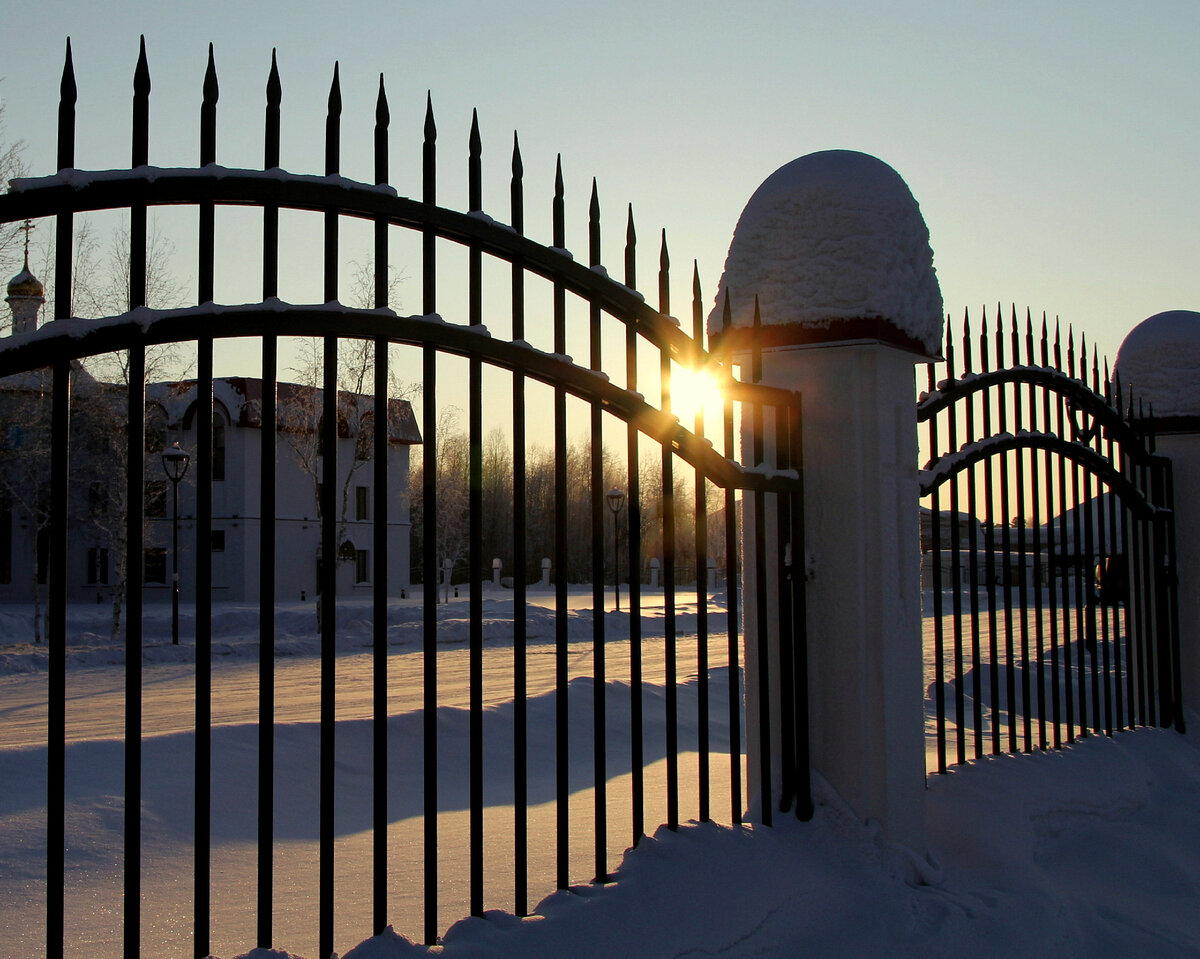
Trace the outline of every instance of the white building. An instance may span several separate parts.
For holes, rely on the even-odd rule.
[[[119,556],[123,553],[125,479],[122,460],[125,387],[95,382],[80,368],[74,391],[68,597],[73,602],[106,602],[122,584]],[[262,380],[232,376],[213,381],[212,530],[208,541],[214,601],[257,601],[259,586],[259,547],[265,526],[260,506]],[[35,582],[45,583],[48,536],[45,505],[49,476],[49,375],[35,372],[0,382],[0,602],[31,602]],[[195,380],[147,385],[146,408],[144,599],[170,600],[173,495],[160,453],[176,441],[192,460],[178,488],[180,598],[193,602],[197,548]],[[277,387],[276,600],[314,600],[321,535],[317,496],[322,457],[317,434],[321,408],[321,390],[284,382]],[[374,507],[373,397],[340,392],[338,436],[338,596],[372,590]],[[397,597],[410,581],[408,477],[410,446],[422,440],[409,401],[393,398],[388,405],[388,593]],[[33,330],[45,291],[26,267],[8,287],[14,334]],[[101,417],[106,409],[113,425],[106,429]]]

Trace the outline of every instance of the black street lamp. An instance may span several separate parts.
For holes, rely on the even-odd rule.
[[[606,493],[607,504],[614,517],[614,583],[616,606],[616,610],[619,611],[619,528],[618,516],[625,503],[625,493],[619,489],[613,488]]]
[[[179,645],[179,607],[180,589],[178,569],[178,486],[187,471],[191,458],[176,442],[161,455],[164,470],[172,485],[173,521],[172,562],[172,644]]]

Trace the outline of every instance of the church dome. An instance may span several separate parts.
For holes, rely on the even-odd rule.
[[[45,286],[30,272],[27,261],[23,269],[9,281],[7,288],[7,298],[45,298]]]

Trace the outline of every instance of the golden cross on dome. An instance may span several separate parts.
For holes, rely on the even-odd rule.
[[[24,247],[24,253],[25,269],[28,270],[28,258],[30,237],[30,233],[36,228],[29,219],[26,219],[23,225],[17,228],[25,232]]]

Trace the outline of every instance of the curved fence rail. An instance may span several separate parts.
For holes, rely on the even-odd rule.
[[[1008,324],[998,311],[990,333],[986,315],[976,339],[967,316],[960,340],[948,339],[943,381],[930,363],[928,391],[919,398],[918,413],[930,459],[921,475],[923,575],[926,600],[926,670],[937,771],[988,754],[1057,748],[1080,737],[1150,724],[1182,726],[1170,460],[1154,454],[1154,424],[1150,411],[1142,410],[1081,340],[1077,354],[1073,332],[1068,333],[1065,355],[1057,326],[1052,341],[1045,317],[1037,339],[1028,313],[1022,332],[1014,311]]]
[[[0,372],[9,396],[32,397],[33,418],[48,434],[46,537],[48,645],[46,955],[67,953],[68,798],[66,792],[68,611],[82,560],[118,594],[124,644],[122,938],[124,955],[140,956],[151,909],[181,911],[142,881],[154,851],[145,844],[143,813],[146,725],[146,604],[160,571],[140,557],[164,554],[159,507],[148,493],[163,435],[190,451],[193,474],[183,493],[195,557],[206,557],[226,523],[256,525],[246,562],[255,568],[259,665],[253,827],[256,845],[255,940],[263,948],[278,944],[279,773],[277,648],[285,567],[295,561],[283,532],[295,481],[286,437],[311,433],[316,536],[319,713],[315,757],[318,955],[325,956],[396,923],[396,884],[422,887],[417,938],[437,942],[460,874],[445,867],[447,803],[462,803],[467,837],[462,880],[472,916],[490,907],[485,877],[509,871],[513,912],[528,914],[533,893],[609,876],[614,841],[635,843],[659,817],[672,829],[687,815],[740,822],[748,794],[781,780],[786,794],[760,803],[764,823],[776,808],[810,808],[802,669],[782,685],[789,736],[778,771],[764,743],[761,784],[743,782],[738,491],[775,503],[781,550],[801,533],[798,396],[734,377],[729,358],[704,349],[699,278],[693,279],[691,332],[670,315],[670,271],[665,235],[659,253],[657,309],[636,292],[636,239],[631,211],[627,224],[623,283],[611,279],[600,263],[600,205],[593,183],[586,267],[567,253],[561,167],[553,191],[550,246],[524,237],[524,169],[514,144],[508,225],[484,215],[478,122],[469,136],[469,212],[445,210],[436,203],[436,125],[427,105],[421,199],[408,199],[387,185],[389,112],[381,78],[376,111],[374,184],[354,183],[339,175],[341,93],[336,68],[329,98],[324,176],[300,177],[279,169],[280,78],[273,62],[268,82],[263,172],[216,166],[217,82],[211,47],[201,110],[199,168],[163,170],[148,166],[150,81],[144,44],[135,74],[131,168],[102,174],[74,169],[74,69],[69,46],[62,84],[57,175],[16,181],[0,201],[0,222],[55,218],[54,321],[0,343]],[[348,564],[354,565],[354,594],[371,598],[369,729],[370,859],[371,929],[334,928],[343,907],[339,763],[350,764],[339,706],[348,692],[339,675]],[[223,760],[214,753],[214,562],[198,561],[184,579],[194,597],[194,698],[192,948],[197,957],[213,951],[213,897],[236,895],[213,880],[214,775]],[[511,654],[497,673],[485,637],[492,559],[483,548],[485,385],[498,370],[507,378],[511,451]],[[80,212],[127,210],[130,233],[128,312],[85,320],[72,314],[73,223]],[[148,209],[187,204],[198,213],[197,306],[166,311],[147,308]],[[262,209],[262,302],[241,306],[214,305],[217,212],[238,204]],[[438,523],[453,511],[466,519],[460,584],[466,591],[465,733],[447,738],[445,599],[452,585]],[[281,209],[323,214],[324,304],[298,307],[279,300]],[[535,627],[530,451],[535,427],[551,438],[552,581],[541,601],[553,612],[550,636]],[[396,723],[396,591],[420,596],[418,689],[407,700],[420,742],[388,738]],[[343,307],[339,235],[344,217],[373,223],[373,309]],[[116,444],[105,458],[104,489],[119,487],[123,511],[113,542],[96,542],[79,476],[98,461],[85,439],[100,431]],[[421,234],[421,316],[398,316],[389,306],[389,251],[393,226]],[[443,409],[456,397],[467,405],[466,499],[452,501],[437,480]],[[722,385],[721,423],[681,422],[671,403],[675,368],[708,369]],[[447,241],[466,250],[466,315],[456,324],[438,315],[438,246]],[[230,514],[224,488],[227,434],[248,425],[258,438],[240,462],[248,509]],[[195,351],[195,375],[182,382],[156,383],[147,371],[148,349],[183,342]],[[526,275],[551,283],[550,348],[531,347],[526,334]],[[262,355],[259,377],[221,376],[213,346],[230,337],[250,338]],[[312,384],[289,384],[280,377],[288,337],[317,338],[321,359]],[[569,549],[578,539],[589,543],[586,638],[568,581]],[[762,450],[763,422],[775,423],[777,462],[739,466],[734,427],[740,417],[750,450]],[[588,363],[568,357],[568,293],[588,310]],[[485,841],[485,815],[509,789],[511,833],[501,854]],[[510,296],[502,309],[483,296],[484,257],[511,265]],[[399,803],[422,819],[419,851],[398,853],[390,836]],[[585,479],[570,472],[569,404],[587,414]],[[400,353],[419,364],[420,402],[397,396],[393,380]],[[781,626],[803,652],[802,589],[781,605]],[[122,382],[100,383],[88,373],[89,359],[106,352],[121,356]],[[348,471],[363,465],[358,518],[370,521],[347,534]],[[605,568],[627,580],[627,612],[606,611]],[[420,443],[423,484],[408,497],[408,447]],[[345,386],[343,349],[359,343],[358,390]],[[655,355],[652,403],[638,384],[645,350]],[[538,687],[529,669],[544,653],[554,660],[547,688]],[[622,349],[602,351],[604,323],[623,323]],[[553,875],[539,880],[529,858],[553,847]],[[592,862],[583,868],[571,839],[590,831]],[[123,582],[108,582],[109,551],[122,554]],[[420,757],[411,778],[390,775],[414,749]],[[409,511],[423,532],[407,564]],[[496,755],[505,757],[507,786],[492,783]],[[306,421],[287,406],[299,394],[311,401]],[[630,800],[623,812],[608,789],[615,777]],[[658,559],[657,586],[643,584],[649,558]],[[509,726],[491,724],[497,710],[512,710]],[[746,562],[785,563],[760,551]],[[579,812],[579,791],[591,796],[591,810]],[[447,380],[445,357],[460,358]],[[533,816],[549,800],[552,818]]]

